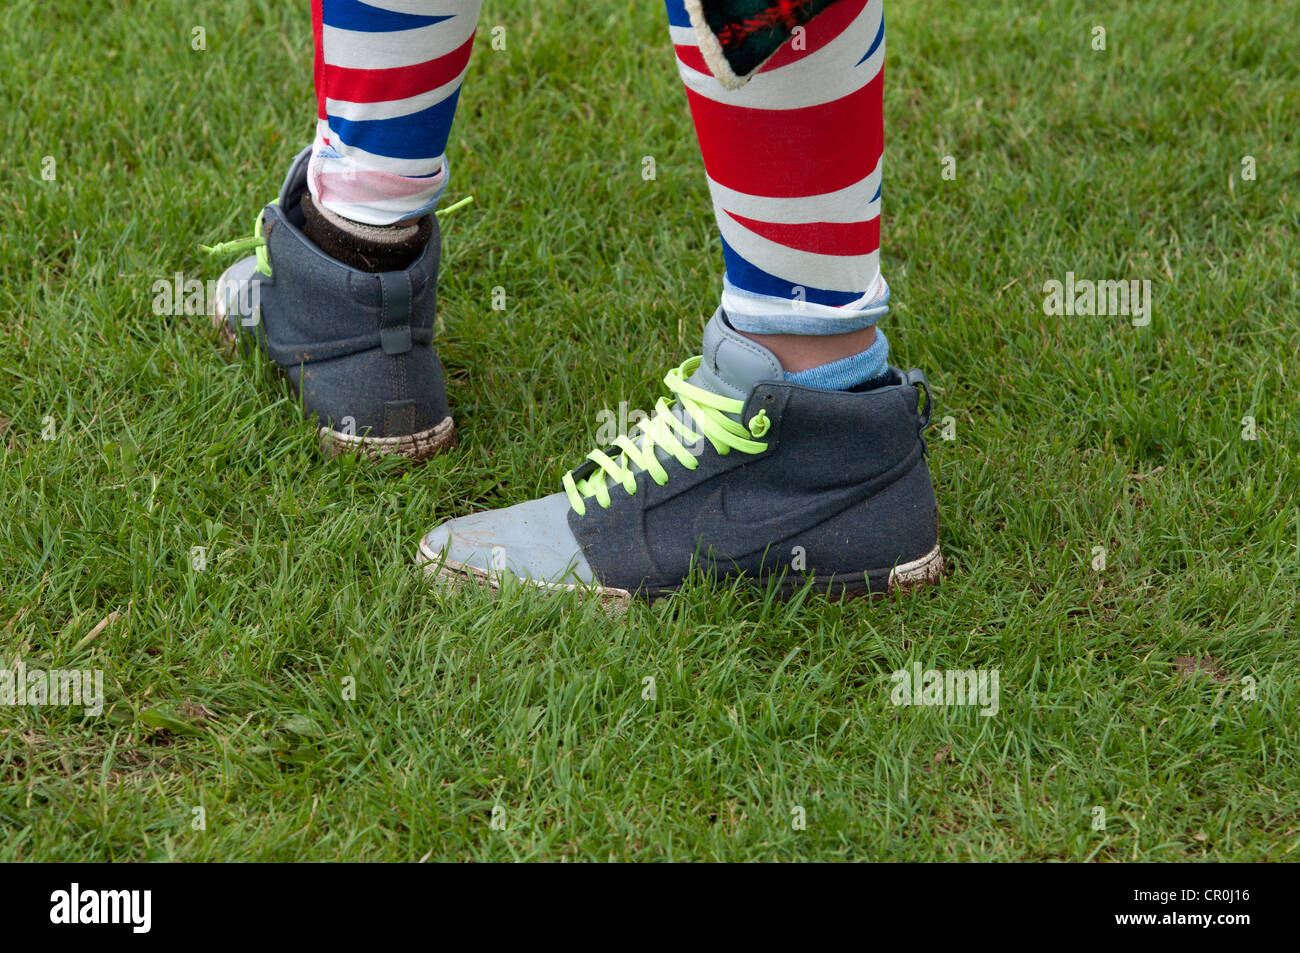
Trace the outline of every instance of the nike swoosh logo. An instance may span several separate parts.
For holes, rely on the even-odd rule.
[[[703,550],[711,547],[734,560],[761,552],[772,545],[797,535],[864,501],[893,483],[913,467],[923,454],[919,444],[897,464],[870,480],[835,492],[820,494],[804,506],[764,514],[756,518],[726,515],[726,485],[719,487],[709,498],[694,522],[697,540]],[[736,545],[729,547],[720,544],[727,539],[736,540]]]
[[[806,505],[753,518],[745,516],[728,516],[726,509],[726,487],[720,487],[711,495],[695,521],[696,536],[705,551],[711,546],[718,552],[734,559],[739,559],[762,551],[772,545],[819,524],[863,501],[872,493],[871,484],[861,484],[837,492],[819,495]],[[739,545],[723,545],[723,540],[732,540]]]

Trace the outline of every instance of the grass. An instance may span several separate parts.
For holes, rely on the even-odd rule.
[[[0,649],[31,667],[103,669],[108,709],[97,719],[60,706],[0,708],[0,860],[532,859],[1283,860],[1300,858],[1297,656],[1300,529],[1300,309],[1297,210],[1300,42],[1290,1],[1116,2],[1102,15],[1080,2],[894,2],[889,11],[885,263],[897,306],[886,325],[897,362],[926,369],[956,439],[929,441],[951,573],[938,591],[871,604],[768,600],[700,582],[675,599],[612,620],[576,600],[429,592],[412,564],[417,537],[437,520],[550,492],[591,445],[601,409],[650,406],[664,368],[690,354],[719,291],[720,254],[695,141],[656,3],[489,2],[452,142],[453,199],[472,192],[477,202],[447,219],[439,346],[463,444],[418,471],[322,460],[293,397],[249,366],[219,361],[202,315],[153,316],[154,281],[219,273],[197,244],[243,235],[312,129],[311,32],[301,7],[251,0],[205,5],[16,0],[0,11],[0,313],[0,556]],[[1153,321],[1044,315],[1043,282],[1076,276],[1152,280]],[[889,673],[912,666],[999,671],[1001,709],[891,706]],[[489,49],[494,25],[507,26],[507,51]],[[1091,49],[1093,26],[1107,27],[1107,50]],[[507,311],[491,310],[494,287],[508,290]]]

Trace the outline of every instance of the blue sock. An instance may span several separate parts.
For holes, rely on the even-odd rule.
[[[889,348],[885,334],[878,328],[873,345],[861,353],[801,371],[785,373],[785,380],[799,385],[828,390],[846,390],[879,377],[886,372]]]

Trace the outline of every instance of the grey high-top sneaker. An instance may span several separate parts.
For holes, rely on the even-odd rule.
[[[671,408],[664,399],[634,438],[621,437],[615,446],[592,452],[583,465],[563,478],[564,491],[512,507],[457,518],[437,526],[420,542],[419,559],[436,583],[473,581],[498,586],[507,575],[543,588],[584,588],[611,600],[658,597],[678,589],[694,565],[723,577],[741,574],[762,584],[775,577],[782,592],[790,594],[812,577],[817,588],[836,594],[867,595],[938,582],[944,566],[938,540],[938,514],[922,438],[930,417],[930,391],[922,372],[890,369],[883,380],[860,392],[825,391],[787,383],[779,362],[769,350],[736,332],[719,310],[704,331],[704,353],[670,371],[664,381],[678,399]]]
[[[420,461],[455,445],[456,435],[445,393],[443,369],[432,345],[441,236],[434,216],[431,238],[413,263],[401,271],[374,273],[357,270],[324,253],[304,235],[301,203],[307,188],[307,167],[312,152],[308,148],[295,158],[276,201],[261,209],[253,237],[217,247],[215,252],[257,249],[255,254],[231,266],[219,279],[214,319],[225,346],[260,347],[287,376],[307,411],[315,415],[322,449],[327,453],[396,454]]]

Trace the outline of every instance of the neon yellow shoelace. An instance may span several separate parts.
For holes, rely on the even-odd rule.
[[[239,254],[255,249],[257,263],[256,270],[266,276],[271,278],[272,272],[262,225],[262,210],[259,210],[255,219],[253,235],[230,241],[219,243],[213,246],[200,245],[201,249],[211,255],[222,255]],[[278,204],[278,198],[271,203]]]
[[[743,401],[725,397],[689,384],[686,379],[700,366],[703,357],[695,356],[668,372],[663,381],[689,414],[700,433],[693,432],[673,411],[664,398],[659,399],[652,418],[638,422],[639,440],[635,442],[626,435],[619,436],[614,445],[622,452],[614,459],[598,448],[586,456],[599,467],[591,476],[575,481],[572,470],[563,477],[563,486],[573,509],[581,516],[586,515],[586,500],[593,497],[602,508],[610,507],[608,480],[621,484],[629,496],[637,491],[635,477],[637,470],[645,470],[660,487],[668,481],[668,474],[655,453],[660,447],[690,471],[700,464],[688,447],[707,438],[719,455],[726,455],[734,449],[751,455],[763,452],[768,444],[749,438],[764,436],[771,424],[765,412],[761,410],[743,426],[726,414],[740,414],[745,406]]]

